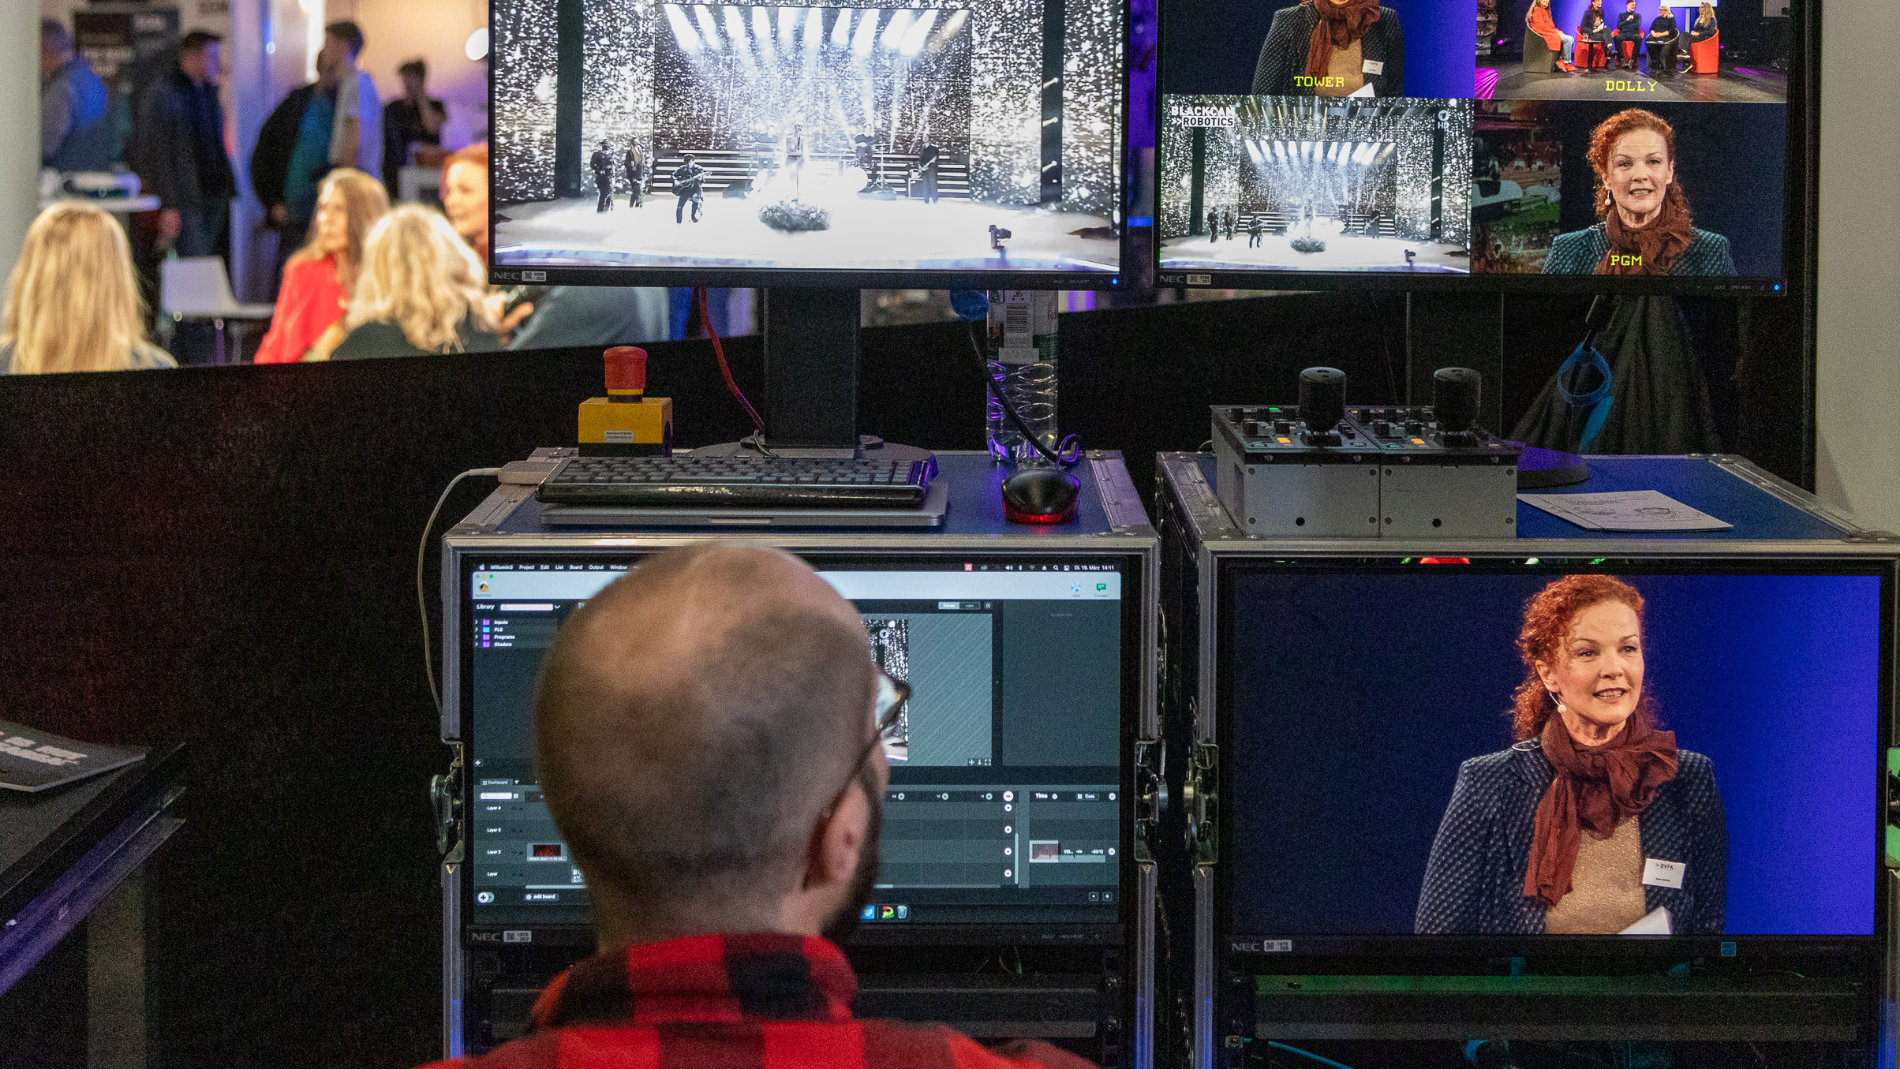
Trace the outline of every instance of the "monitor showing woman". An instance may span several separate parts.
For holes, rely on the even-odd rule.
[[[1376,0],[1304,0],[1276,12],[1259,53],[1251,92],[1255,95],[1298,96],[1364,96],[1395,97],[1404,95],[1405,45],[1397,14]]]
[[[1643,596],[1625,581],[1605,575],[1570,575],[1551,582],[1527,603],[1516,647],[1527,672],[1515,695],[1513,725],[1518,742],[1502,751],[1465,760],[1430,851],[1415,918],[1415,931],[1430,934],[1717,934],[1725,929],[1728,841],[1723,804],[1707,756],[1677,748],[1674,732],[1660,730],[1655,703],[1644,690]]]
[[[1617,112],[1595,128],[1586,156],[1596,180],[1595,213],[1600,222],[1584,229],[1555,237],[1543,266],[1545,274],[1732,276],[1737,274],[1726,236],[1693,227],[1688,199],[1676,178],[1675,131],[1671,124],[1650,111],[1632,108]]]

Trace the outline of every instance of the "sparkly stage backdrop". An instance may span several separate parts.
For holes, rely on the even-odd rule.
[[[883,11],[845,8],[723,8],[730,25],[717,27],[707,6],[668,6],[668,18],[699,16],[680,33],[661,34],[655,50],[656,127],[652,135],[662,156],[692,148],[753,151],[777,150],[800,122],[808,154],[852,154],[854,136],[869,133],[880,151],[914,154],[927,145],[962,154],[970,149],[970,38],[968,10]],[[741,37],[775,15],[783,29],[754,39],[778,38],[782,45],[769,51],[717,47],[707,42]]]
[[[1298,212],[1310,197],[1322,218],[1344,207],[1393,215],[1398,236],[1430,241],[1433,152],[1436,131],[1443,129],[1441,242],[1460,245],[1469,243],[1472,113],[1469,100],[1337,101],[1292,97],[1170,96],[1163,130],[1170,149],[1164,154],[1162,238],[1177,238],[1191,233],[1188,206],[1192,181],[1191,122],[1208,124],[1205,134],[1203,213],[1210,208],[1246,213],[1267,210]],[[1193,118],[1182,118],[1178,109],[1194,109]]]
[[[1041,33],[1045,0],[859,0],[850,7],[942,12],[938,25],[967,9],[970,57],[969,145],[971,192],[976,199],[1008,204],[1035,204],[1040,194],[1042,95]],[[1062,162],[1064,207],[1111,215],[1119,202],[1116,184],[1122,128],[1124,18],[1121,0],[1061,0],[1065,27]],[[496,80],[493,190],[499,202],[553,198],[556,58],[555,0],[491,0],[495,61],[508,75]],[[582,144],[652,142],[656,116],[655,53],[661,35],[674,35],[663,5],[651,0],[582,0],[585,22]],[[748,7],[733,14],[758,52],[781,47],[777,14],[761,19],[767,37],[759,39]],[[723,7],[704,8],[722,39],[728,18]],[[695,30],[699,27],[696,5],[680,5]],[[808,5],[764,4],[765,8],[789,7],[807,17]]]

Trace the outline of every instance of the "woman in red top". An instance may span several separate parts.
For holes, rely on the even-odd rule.
[[[389,211],[388,196],[381,181],[355,169],[334,170],[323,180],[308,243],[288,260],[271,327],[256,355],[257,364],[326,359],[343,336],[340,326],[361,260],[365,236],[377,220]]]
[[[1555,64],[1558,69],[1567,72],[1574,72],[1576,68],[1565,58],[1570,52],[1573,42],[1571,36],[1563,33],[1556,27],[1549,5],[1549,0],[1534,0],[1526,15],[1526,23],[1530,32],[1540,37],[1555,55]]]

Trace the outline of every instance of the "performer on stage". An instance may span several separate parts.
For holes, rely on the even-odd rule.
[[[1638,56],[1643,48],[1645,36],[1642,19],[1638,13],[1636,0],[1626,0],[1626,10],[1619,18],[1616,31],[1612,37],[1613,63],[1632,71],[1637,70]],[[1630,47],[1628,57],[1624,57],[1623,46],[1627,42]]]
[[[678,200],[676,207],[676,224],[681,224],[687,207],[690,201],[692,220],[696,223],[701,220],[703,203],[703,188],[705,169],[696,162],[696,155],[689,152],[683,155],[682,165],[674,170],[672,176],[673,189]]]
[[[1432,934],[1619,934],[1641,921],[1676,935],[1717,935],[1725,929],[1728,845],[1724,806],[1707,756],[1677,748],[1674,732],[1658,730],[1653,699],[1644,692],[1643,596],[1620,578],[1573,574],[1552,582],[1528,602],[1516,646],[1528,673],[1515,694],[1514,746],[1465,761],[1433,844],[1416,912],[1415,931]]]
[[[1302,0],[1276,12],[1259,54],[1251,92],[1255,95],[1302,96],[1350,96],[1369,85],[1375,97],[1404,96],[1404,40],[1396,12],[1382,7],[1378,0]]]
[[[590,166],[596,182],[598,192],[597,213],[609,211],[612,207],[615,162],[608,148],[608,141],[602,139],[590,159]]]
[[[1613,32],[1604,18],[1603,0],[1590,0],[1590,5],[1586,10],[1578,29],[1583,42],[1597,45],[1603,48],[1606,54],[1612,51],[1614,47],[1612,40]]]
[[[1652,77],[1673,77],[1676,73],[1676,64],[1679,48],[1680,32],[1674,15],[1667,6],[1661,6],[1656,19],[1652,22],[1647,39],[1647,47],[1650,61],[1649,70]]]
[[[1211,242],[1218,242],[1221,232],[1219,210],[1210,208],[1207,215],[1208,228]]]
[[[645,152],[638,142],[632,142],[623,156],[622,166],[630,185],[629,208],[643,207],[644,187],[647,175],[648,165]]]
[[[918,164],[911,172],[910,197],[919,198],[927,205],[937,202],[939,198],[938,187],[941,150],[933,145],[926,145],[920,151]]]
[[[1236,231],[1236,216],[1231,208],[1224,213],[1224,229],[1226,238],[1231,241],[1235,239]]]
[[[1262,216],[1256,212],[1251,218],[1248,228],[1250,248],[1262,246],[1264,227]]]
[[[1534,0],[1526,14],[1527,35],[1525,39],[1528,47],[1530,35],[1538,35],[1555,55],[1554,65],[1563,72],[1574,72],[1575,67],[1568,61],[1575,41],[1572,35],[1564,33],[1556,27],[1550,7],[1550,0]]]
[[[1556,237],[1542,270],[1549,274],[1736,276],[1727,237],[1692,227],[1689,204],[1675,176],[1675,141],[1673,127],[1660,117],[1644,109],[1625,109],[1596,126],[1586,157],[1596,174],[1596,225]]]
[[[800,194],[802,171],[806,153],[802,123],[795,122],[791,133],[786,142],[785,161],[794,182],[793,196],[795,200]]]

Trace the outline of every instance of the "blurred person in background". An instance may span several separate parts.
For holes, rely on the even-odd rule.
[[[382,112],[372,76],[358,67],[357,62],[365,43],[363,32],[353,21],[343,20],[326,25],[324,44],[317,57],[318,71],[328,70],[338,92],[328,160],[331,167],[351,167],[372,175],[380,174],[383,158]]]
[[[309,241],[288,259],[271,326],[257,352],[257,364],[326,359],[344,337],[342,323],[363,257],[367,233],[389,210],[389,200],[381,183],[363,172],[348,168],[332,171],[322,182]]]
[[[63,172],[109,170],[114,149],[108,116],[108,94],[106,86],[84,58],[75,53],[73,38],[60,20],[47,18],[41,22],[40,63],[41,97],[41,165]]]
[[[443,216],[418,205],[403,205],[388,213],[369,233],[344,322],[349,332],[333,354],[334,360],[499,350],[501,346],[484,306],[486,294],[481,264]]]
[[[575,287],[570,286],[492,289],[488,298],[488,311],[512,350],[605,346],[667,340],[669,336],[668,295],[664,288]],[[455,230],[486,266],[490,259],[489,144],[478,142],[452,154],[445,160],[441,186],[444,211]]]
[[[0,312],[0,374],[120,370],[175,367],[170,354],[148,342],[145,321],[127,239],[121,227],[108,213],[87,204],[62,202],[44,209],[27,231],[21,254],[7,282],[4,310]]]
[[[224,255],[229,245],[229,202],[236,192],[233,170],[223,144],[224,117],[219,97],[221,37],[204,31],[192,31],[181,40],[175,64],[147,90],[140,104],[127,154],[127,164],[139,175],[143,192],[159,197],[158,236],[160,249],[175,249],[180,256]]]
[[[399,197],[399,181],[402,168],[411,161],[411,149],[415,146],[440,146],[442,129],[447,119],[446,107],[443,101],[429,97],[426,90],[427,69],[424,60],[417,58],[403,64],[398,70],[405,90],[403,95],[385,106],[383,117],[383,178],[391,200]],[[414,162],[425,167],[440,160],[425,160],[420,152]]]

